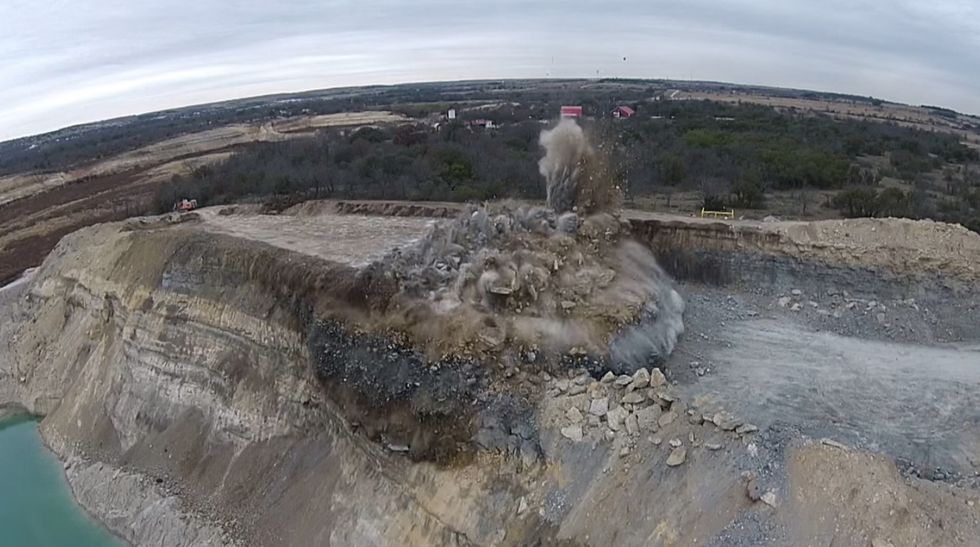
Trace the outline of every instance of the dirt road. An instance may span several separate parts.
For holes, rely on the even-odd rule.
[[[874,105],[866,103],[835,100],[782,97],[757,94],[706,92],[691,92],[675,91],[670,94],[670,100],[703,100],[733,104],[752,103],[780,109],[789,109],[830,115],[839,118],[895,124],[904,127],[949,133],[962,138],[964,143],[975,148],[980,146],[980,136],[972,128],[978,120],[975,116],[960,114],[951,117],[940,114],[927,107],[888,103]]]
[[[220,215],[221,207],[211,207],[198,211],[210,230],[246,239],[260,241],[279,247],[358,267],[366,265],[381,258],[389,250],[397,246],[404,245],[422,236],[434,220],[416,217],[390,218],[374,216],[320,214],[316,215],[271,215],[249,214]]]
[[[124,173],[138,172],[179,160],[203,156],[257,142],[268,142],[286,140],[324,128],[368,125],[404,121],[405,117],[386,111],[365,111],[293,118],[263,124],[234,124],[171,138],[64,172],[48,173],[27,173],[0,177],[0,205],[21,199],[73,183],[83,183],[90,179]]]
[[[385,111],[369,111],[297,118],[262,124],[237,124],[172,138],[65,172],[36,174],[30,173],[0,177],[0,283],[11,280],[26,268],[38,265],[61,237],[84,226],[145,214],[151,210],[157,186],[176,175],[189,173],[199,167],[224,160],[233,152],[251,143],[277,141],[295,138],[325,127],[355,126],[402,121],[404,117]]]
[[[937,347],[881,342],[841,336],[826,332],[816,332],[790,322],[761,319],[732,324],[722,332],[720,344],[707,354],[716,371],[700,380],[697,387],[763,428],[779,423],[796,427],[811,437],[827,437],[910,461],[932,474],[936,468],[969,476],[980,469],[980,351],[975,347],[941,346]]]

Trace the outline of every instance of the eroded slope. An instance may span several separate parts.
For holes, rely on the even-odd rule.
[[[204,213],[203,218],[155,219],[89,228],[66,238],[16,300],[13,318],[0,323],[0,405],[14,404],[45,416],[41,430],[52,448],[70,464],[67,472],[80,501],[132,543],[203,544],[469,545],[580,544],[584,545],[803,544],[826,539],[826,529],[802,526],[816,512],[841,522],[835,545],[866,545],[870,537],[904,545],[932,537],[935,544],[968,544],[976,531],[976,489],[902,477],[889,459],[835,446],[812,447],[782,424],[756,432],[747,419],[678,388],[647,366],[633,376],[591,377],[575,363],[523,351],[507,362],[434,361],[407,340],[372,326],[368,318],[387,303],[373,300],[356,255],[344,261],[319,239],[305,252],[301,238],[290,241],[289,226],[362,226],[382,229],[385,236],[340,243],[371,257],[385,254],[383,240],[412,241],[428,222],[383,225],[386,219],[330,216],[242,218]],[[886,513],[859,518],[863,500],[885,494],[916,516],[895,528]],[[861,498],[847,498],[848,485],[873,468],[875,480],[861,482]],[[714,243],[734,253],[739,239],[725,236]],[[693,255],[713,248],[679,240]],[[943,518],[944,533],[930,536],[929,524]],[[843,498],[853,519],[839,512]]]

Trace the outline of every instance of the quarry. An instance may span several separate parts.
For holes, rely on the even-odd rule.
[[[118,537],[133,545],[913,545],[975,545],[980,526],[980,394],[980,236],[957,225],[890,218],[812,221],[722,221],[622,209],[599,152],[571,121],[542,136],[547,203],[498,202],[473,205],[416,202],[311,200],[272,214],[255,204],[228,205],[94,225],[65,235],[39,268],[0,290],[0,412],[36,414],[44,442],[58,455],[77,501]]]

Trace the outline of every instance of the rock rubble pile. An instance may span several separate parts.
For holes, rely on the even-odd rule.
[[[547,148],[540,169],[546,180],[550,207],[507,206],[472,207],[451,220],[439,222],[416,243],[395,250],[367,269],[365,275],[376,279],[392,293],[386,310],[393,318],[387,326],[425,340],[441,340],[441,353],[491,353],[509,348],[543,348],[553,355],[569,353],[608,356],[615,362],[628,362],[629,366],[610,366],[615,370],[631,370],[670,353],[683,329],[684,303],[667,274],[659,266],[650,250],[631,239],[628,223],[612,210],[615,199],[599,197],[616,191],[600,166],[604,163],[575,122],[562,122],[555,129],[543,132],[541,142]]]
[[[702,447],[710,451],[722,450],[725,435],[744,438],[758,431],[756,426],[723,409],[711,408],[706,404],[688,404],[681,400],[660,369],[639,368],[633,375],[616,375],[609,371],[599,381],[584,373],[554,380],[549,392],[558,410],[557,425],[562,436],[574,442],[589,440],[596,442],[612,441],[618,448],[620,457],[628,455],[642,435],[648,435],[653,445],[658,446],[663,443],[663,434],[679,435],[668,440],[669,454],[665,463],[672,467],[682,465],[686,460],[689,447]],[[691,426],[709,425],[721,436],[711,441],[696,438],[694,430],[688,431],[675,425],[684,423]],[[688,436],[687,447],[681,438],[684,434]]]

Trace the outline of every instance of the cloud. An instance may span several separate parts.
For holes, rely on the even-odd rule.
[[[496,2],[419,0],[415,2],[375,1],[223,1],[213,0],[46,2],[6,1],[0,12],[0,140],[104,118],[250,95],[337,86],[471,78],[604,76],[695,78],[838,91],[915,103],[937,104],[980,114],[980,11],[972,2],[959,0],[878,2],[830,0],[818,3],[799,0],[657,1],[592,2],[547,0],[533,3],[510,0]]]

